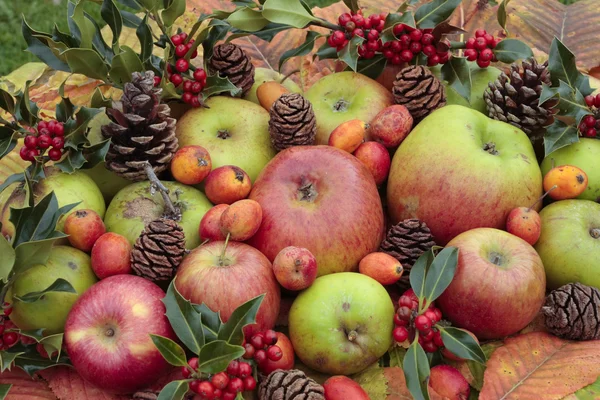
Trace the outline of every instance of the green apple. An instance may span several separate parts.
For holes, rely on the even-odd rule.
[[[286,76],[272,69],[268,68],[256,68],[254,77],[255,81],[253,85],[249,91],[243,96],[243,99],[247,100],[259,105],[260,104],[257,97],[256,92],[259,86],[264,83],[270,81],[276,81],[280,83]],[[281,84],[285,87],[291,92],[296,93],[302,93],[300,86],[290,78],[288,78]]]
[[[570,165],[576,166],[585,172],[588,178],[588,185],[585,191],[576,198],[600,202],[600,140],[589,138],[580,138],[579,142],[570,145],[557,150],[546,157],[541,164],[542,173],[545,175],[553,166]]]
[[[131,184],[118,192],[109,205],[104,221],[108,232],[113,232],[125,236],[133,246],[146,225],[152,221],[161,217],[165,211],[165,202],[159,193],[151,194],[148,180]],[[199,222],[212,205],[202,192],[192,187],[181,184],[177,182],[163,181],[162,183],[170,190],[171,200],[182,209],[182,218],[179,222],[184,231],[187,249],[193,249],[200,244],[198,229]]]
[[[326,75],[309,88],[305,93],[305,97],[311,102],[317,121],[317,127],[316,144],[327,145],[332,131],[342,123],[354,119],[358,119],[368,123],[383,109],[393,104],[393,97],[391,92],[378,82],[364,75],[348,71]]]
[[[234,165],[244,170],[253,182],[266,164],[273,158],[276,153],[271,144],[268,127],[269,113],[261,106],[245,100],[223,96],[210,97],[206,102],[206,107],[196,108],[188,111],[178,120],[176,131],[180,147],[191,145],[200,145],[210,153],[213,169],[226,165]]]
[[[95,283],[97,279],[91,267],[91,261],[88,255],[77,249],[65,246],[54,246],[45,264],[38,264],[18,275],[8,291],[5,301],[11,303],[13,308],[10,318],[19,329],[26,330],[32,330],[45,329],[44,334],[53,334],[62,332],[69,312],[71,308],[79,296]],[[39,300],[32,302],[24,302],[19,299],[28,293],[43,291],[60,278],[66,280],[72,285],[77,293],[61,292],[50,292],[43,295]]]
[[[443,245],[459,234],[473,228],[484,227],[503,229],[508,215],[513,208],[524,206],[530,207],[542,194],[542,175],[531,142],[525,133],[512,125],[491,119],[477,111],[460,105],[449,105],[436,110],[419,123],[401,144],[393,157],[387,188],[388,209],[394,223],[409,218],[418,218],[427,224],[438,244]]]
[[[540,213],[542,228],[540,238],[534,247],[542,259],[546,273],[548,289],[552,290],[572,282],[579,282],[600,289],[600,204],[587,200],[561,200],[546,206]]]
[[[289,315],[289,331],[294,350],[303,363],[317,371],[334,375],[348,375],[360,372],[383,356],[392,344],[393,319],[395,310],[389,295],[382,285],[368,276],[351,272],[344,272],[323,276],[316,279],[312,286],[300,293],[292,305]]]

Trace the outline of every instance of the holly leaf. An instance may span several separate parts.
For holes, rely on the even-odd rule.
[[[433,261],[434,257],[433,251],[430,250],[423,253],[417,260],[414,264],[411,269],[409,278],[411,287],[419,299],[422,300],[425,292],[426,272],[429,267]]]
[[[515,39],[505,39],[501,41],[497,44],[497,46],[492,50],[497,59],[501,62],[509,64],[519,60],[527,59],[528,58],[533,57],[533,52],[529,46],[523,42],[519,40]]]
[[[0,253],[3,257],[0,257],[0,278],[3,282],[7,282],[8,277],[13,268],[16,259],[16,255],[15,251],[4,235],[0,234]],[[1,223],[0,226],[1,229]]]
[[[0,158],[4,157],[4,156],[12,151],[16,147],[17,141],[16,134],[17,136],[17,131],[8,126],[4,126],[0,125]]]
[[[71,27],[71,33],[75,35],[80,41],[79,46],[83,49],[92,49],[92,41],[96,30],[93,23],[89,19],[85,17],[84,6],[86,2],[84,1],[79,1],[73,5],[75,6],[70,8],[68,20],[71,22],[70,29]]]
[[[206,64],[211,57],[213,53],[213,49],[218,41],[224,39],[231,26],[224,21],[213,19],[209,23],[209,33],[206,39],[202,42],[204,63]]]
[[[36,342],[41,343],[49,356],[56,352],[56,360],[60,359],[61,354],[64,335],[63,333],[56,334],[44,336],[45,329],[37,329],[39,330],[25,331],[21,330],[20,334],[35,340]]]
[[[386,18],[383,29],[380,35],[382,42],[384,43],[396,40],[396,38],[393,33],[393,28],[398,24],[402,23],[412,27],[416,26],[415,18],[411,11],[408,11],[402,14],[393,13],[389,13]]]
[[[435,257],[427,271],[425,282],[423,295],[427,302],[423,306],[424,310],[436,299],[441,295],[450,284],[454,277],[458,261],[458,248],[454,247],[446,247]]]
[[[17,102],[15,108],[15,115],[18,121],[24,121],[27,125],[32,126],[36,123],[38,119],[39,109],[36,103],[30,100],[29,92],[31,81],[27,81],[24,88],[23,92],[19,92],[16,97]]]
[[[160,13],[164,24],[166,27],[170,27],[174,24],[176,20],[184,14],[186,9],[186,0],[171,0],[170,5]]]
[[[371,78],[371,79],[375,79],[381,75],[387,64],[387,59],[381,54],[377,54],[376,56],[370,59],[362,59],[358,60],[357,67],[357,72],[361,74],[365,75]]]
[[[71,72],[85,75],[88,77],[101,80],[106,80],[108,73],[108,68],[101,57],[95,50],[83,48],[72,48],[65,51],[61,54],[66,60]]]
[[[276,23],[285,24],[297,28],[303,28],[313,21],[318,20],[304,6],[299,0],[266,0],[263,5],[262,10],[263,8],[262,14],[268,21]]]
[[[409,7],[414,5],[418,3],[420,1],[418,0],[406,0],[397,8],[396,13],[403,13],[407,11]]]
[[[15,100],[12,95],[8,92],[0,88],[0,108],[9,112],[10,113],[14,113],[15,111]]]
[[[0,384],[0,400],[4,400],[9,393],[10,390],[12,386],[12,384]]]
[[[499,24],[505,31],[508,37],[508,31],[506,27],[507,18],[507,14],[506,7],[510,1],[511,0],[503,0],[501,4],[499,5],[497,13],[497,19]]]
[[[442,79],[446,80],[449,86],[453,89],[470,104],[471,90],[471,70],[465,57],[451,57],[447,63],[443,65],[441,69]]]
[[[64,57],[59,54],[63,51],[66,50],[67,46],[53,40],[51,36],[38,31],[33,30],[27,22],[24,16],[22,17],[21,32],[24,39],[27,44],[27,51],[39,58],[43,62],[53,69],[59,71],[72,72]]]
[[[431,33],[438,42],[444,35],[448,35],[462,33],[467,33],[463,28],[458,27],[451,24],[447,21],[444,21],[436,26]]]
[[[350,69],[357,72],[358,64],[358,46],[364,42],[364,38],[358,36],[354,36],[349,42],[339,53],[339,59],[346,63]]]
[[[174,285],[174,280],[169,285],[166,295],[162,300],[166,307],[166,315],[177,336],[186,347],[195,354],[199,354],[202,347],[205,343],[204,331],[201,318],[201,314],[195,310],[190,301],[186,299],[179,293]]]
[[[108,108],[112,107],[112,99],[108,98],[107,99],[99,88],[96,88],[93,93],[91,97],[90,107],[98,109],[101,108]]]
[[[230,362],[242,356],[245,352],[244,347],[230,344],[223,340],[215,340],[204,345],[201,350],[199,356],[199,363],[198,370],[205,373],[214,374],[225,370]]]
[[[257,31],[253,32],[246,32],[235,29],[232,30],[233,34],[227,40],[232,40],[238,37],[246,36],[251,34],[259,38],[268,42],[271,42],[275,36],[279,33],[284,31],[289,30],[289,26],[284,24],[270,23],[263,28]]]
[[[551,44],[548,62],[548,67],[553,86],[559,86],[562,80],[569,86],[574,89],[578,89],[585,97],[593,92],[589,83],[589,78],[580,73],[576,64],[575,56],[559,39],[555,37]]]
[[[256,316],[266,294],[262,294],[246,302],[235,309],[225,324],[221,325],[218,334],[218,339],[230,344],[241,345],[244,337],[243,332],[243,328],[248,325],[256,323]]]
[[[138,55],[134,50],[127,46],[121,46],[121,52],[114,57],[109,74],[111,80],[120,86],[124,86],[124,84],[131,81],[132,77],[132,73],[144,71],[144,67]]]
[[[162,389],[158,396],[157,400],[184,400],[185,396],[189,389],[189,383],[184,380],[178,380],[169,383]]]
[[[418,8],[415,14],[416,25],[422,29],[429,28],[433,28],[450,17],[454,11],[460,4],[462,0],[435,0],[424,4]]]
[[[559,101],[557,105],[561,116],[573,117],[577,126],[585,116],[592,114],[590,110],[585,103],[584,95],[576,88],[573,91],[564,81],[560,81],[558,90],[559,96]]]
[[[403,368],[407,386],[415,400],[429,400],[429,397],[427,389],[427,383],[430,373],[429,361],[425,352],[419,343],[415,340],[409,348],[403,362]]]
[[[207,78],[206,85],[202,92],[203,99],[205,100],[211,96],[223,93],[227,93],[233,97],[241,96],[241,89],[236,86],[226,77],[220,77],[217,73],[217,75],[208,76]]]
[[[486,364],[486,357],[478,343],[473,338],[469,333],[461,329],[450,327],[444,327],[446,328],[439,327],[444,345],[448,350],[457,356],[467,360],[472,360],[481,364]]]
[[[220,312],[214,312],[203,303],[199,305],[193,304],[194,309],[201,315],[201,319],[205,338],[206,342],[216,340],[222,323],[220,316]]]
[[[14,274],[21,273],[38,264],[45,264],[49,256],[51,249],[56,241],[62,238],[66,238],[68,236],[60,232],[56,232],[51,239],[24,242],[15,248],[16,260],[13,269]]]
[[[546,133],[544,137],[544,143],[545,157],[557,150],[579,141],[578,129],[572,125],[568,125],[562,121],[556,119],[551,125],[546,128]]]
[[[12,296],[17,300],[23,303],[33,303],[41,299],[45,294],[53,292],[61,292],[72,293],[76,294],[77,292],[69,282],[61,278],[57,278],[52,284],[42,291],[30,292],[22,296]]]
[[[186,357],[185,352],[181,346],[172,340],[168,338],[158,335],[150,334],[152,341],[163,357],[168,363],[174,366],[188,366]]]
[[[321,36],[318,32],[312,31],[307,31],[304,43],[298,47],[289,50],[282,54],[280,59],[278,68],[280,71],[284,63],[288,60],[293,57],[303,56],[308,54],[314,49],[315,40]]]
[[[243,7],[238,9],[234,12],[227,18],[227,22],[233,27],[240,30],[248,32],[253,32],[258,31],[262,29],[269,24],[269,20],[268,20],[263,16],[261,11],[253,9],[249,7]]]
[[[356,12],[361,9],[360,8],[359,1],[357,0],[343,0],[343,3],[349,8],[351,12]]]
[[[112,40],[113,49],[117,49],[120,36],[122,31],[123,23],[123,19],[121,13],[112,0],[103,0],[101,8],[101,17],[107,24],[113,33]]]
[[[21,352],[13,351],[0,351],[0,373],[6,371],[6,370],[10,370],[16,358],[21,355],[25,353]]]

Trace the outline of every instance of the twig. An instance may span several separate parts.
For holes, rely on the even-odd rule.
[[[179,221],[181,217],[181,211],[176,207],[174,205],[169,196],[169,189],[164,186],[160,181],[155,173],[153,168],[147,160],[144,167],[147,177],[151,184],[151,192],[152,194],[159,191],[168,210],[167,215]]]

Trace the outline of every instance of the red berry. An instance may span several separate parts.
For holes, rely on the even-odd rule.
[[[434,334],[433,330],[429,330],[427,333],[422,335],[423,337],[423,341],[425,342],[429,342],[433,340],[435,334]]]
[[[422,48],[422,44],[419,42],[411,42],[409,49],[413,54],[417,54],[421,52]]]
[[[48,155],[51,161],[58,161],[62,157],[62,153],[60,149],[54,148],[53,148],[48,151]]]
[[[28,154],[27,156],[29,161],[33,162],[35,159],[36,156],[37,158],[40,154],[40,151],[37,149],[30,149],[28,150]],[[8,311],[6,310],[4,311],[5,315],[9,315],[11,311]]]
[[[410,62],[412,59],[414,55],[413,54],[410,50],[402,50],[400,54],[401,59],[405,62]]]
[[[475,34],[476,38],[484,37],[486,34],[487,33],[486,30],[482,29],[477,29],[479,30],[476,30]]]
[[[19,339],[19,335],[15,332],[8,332],[4,334],[2,338],[3,341],[6,346],[11,346],[15,344],[18,340]]]
[[[45,134],[44,135],[40,135],[38,138],[38,147],[42,149],[46,149],[51,146],[52,141],[51,137],[49,135]]]
[[[334,43],[334,47],[342,44],[346,39],[346,38],[345,34],[341,31],[336,31],[331,34],[332,39],[332,43]]]
[[[230,375],[233,376],[238,376],[239,372],[239,362],[235,360],[231,361],[227,368],[226,372]]]
[[[355,23],[356,27],[360,28],[364,27],[365,21],[364,17],[362,15],[358,14],[357,14],[353,16],[352,17],[352,21]]]
[[[29,156],[29,151],[35,149],[28,149],[28,148],[24,146],[20,149],[19,154],[20,156],[23,161],[33,161],[33,159],[30,159]]]
[[[400,307],[397,311],[397,314],[400,319],[402,320],[409,321],[412,313],[412,311],[410,308],[403,306],[404,307]]]
[[[188,35],[187,33],[183,32],[181,33],[179,33],[179,35],[182,39],[184,41],[187,39]]]
[[[475,49],[480,50],[480,51],[485,49],[487,48],[487,44],[486,40],[482,37],[478,37],[475,41]]]
[[[431,322],[432,327],[434,325],[435,325],[436,322],[438,322],[437,317],[434,311],[432,310],[427,310],[424,314]]]
[[[421,30],[417,29],[411,32],[410,33],[410,37],[412,41],[416,42],[420,42],[423,36],[423,32]]]
[[[57,136],[52,139],[52,147],[56,149],[63,149],[64,145],[64,138],[62,137]]]
[[[37,137],[30,135],[29,135],[25,137],[24,142],[25,148],[29,149],[33,149],[37,147],[37,141],[38,141]]]
[[[242,391],[244,387],[242,379],[238,378],[239,377],[234,377],[234,378],[230,380],[228,385],[226,389],[227,392],[232,393],[237,393]]]
[[[254,356],[254,359],[258,365],[261,365],[265,363],[268,359],[267,352],[264,350],[257,350]]]
[[[480,59],[477,60],[477,65],[481,68],[487,68],[491,63],[491,61],[484,61]]]
[[[486,61],[490,61],[492,60],[494,55],[492,50],[488,48],[486,48],[479,53],[479,60]]]
[[[443,347],[443,342],[440,331],[438,331],[436,330],[434,334],[433,341],[434,344],[439,347]]]
[[[429,341],[422,344],[423,349],[427,352],[432,353],[436,352],[438,349],[438,348],[433,341]]]
[[[437,308],[433,310],[436,315],[436,317],[437,321],[441,321],[442,319],[442,313],[440,309]]]
[[[201,82],[205,82],[207,77],[205,70],[200,68],[195,70],[193,76],[196,81]]]
[[[192,92],[192,86],[193,82],[190,80],[185,80],[183,84],[183,91],[186,92]]]
[[[422,50],[422,51],[426,56],[431,57],[431,56],[436,54],[437,53],[436,49],[433,45],[429,44],[431,45],[425,45]],[[411,302],[412,304],[412,301]]]
[[[486,34],[483,36],[487,43],[488,47],[495,47],[495,38],[490,34]]]
[[[244,392],[245,391],[253,391],[256,387],[256,381],[253,376],[249,376],[243,379]]]
[[[251,337],[250,342],[254,348],[258,350],[260,349],[264,349],[265,346],[264,337],[261,333],[257,333]]]
[[[331,35],[327,37],[327,42],[330,47],[337,47],[336,43],[335,43],[333,35]]]
[[[216,388],[214,391],[213,398],[214,399],[221,399],[223,395],[223,393],[221,389]]]
[[[252,375],[252,368],[250,364],[245,362],[240,362],[239,365],[239,370],[238,377],[243,378],[247,377]]]
[[[183,73],[189,70],[189,63],[188,61],[184,59],[181,59],[177,61],[175,65],[176,70]]]
[[[352,36],[355,37],[357,36],[360,37],[364,38],[364,32],[361,28],[357,28],[352,31]]]
[[[477,60],[478,56],[478,54],[476,50],[474,49],[465,49],[464,54],[468,61],[473,61]]]
[[[176,47],[184,42],[184,39],[178,34],[171,36],[171,41]]]
[[[401,35],[399,39],[403,49],[408,49],[409,44],[410,46],[411,39],[410,41],[410,36],[407,34],[403,34],[405,35]]]
[[[345,25],[345,29],[347,32],[351,32],[355,30],[356,29],[356,25],[352,20]]]
[[[394,65],[398,65],[402,64],[402,60],[399,54],[395,54],[391,59],[392,64]]]
[[[372,40],[367,42],[367,49],[370,51],[375,51],[379,50],[379,44],[376,40]]]
[[[341,14],[338,19],[339,25],[344,26],[349,22],[352,20],[352,16],[348,13],[343,13],[345,14]]]
[[[600,108],[600,93],[598,94],[597,94],[595,98],[594,105],[596,108]]]
[[[13,308],[8,303],[4,303],[4,316],[7,317],[11,315]],[[11,322],[13,321],[7,321],[11,323],[10,327],[15,327],[15,325]],[[7,322],[6,325],[9,325]],[[38,154],[36,156],[40,154],[38,152]]]
[[[400,319],[397,313],[395,313],[393,319],[394,325],[399,326],[405,326],[406,323],[407,322],[401,319]]]
[[[394,55],[393,51],[388,49],[387,49],[382,52],[382,53],[385,58],[389,59],[393,57]]]
[[[38,132],[43,129],[47,129],[47,122],[45,121],[39,121],[37,125],[37,128]]]
[[[191,103],[192,107],[197,108],[201,106],[200,100],[198,96],[193,96],[190,105]]]
[[[382,32],[385,26],[385,20],[380,20],[377,26],[374,26],[372,27],[380,32]]]
[[[170,78],[170,80],[173,84],[176,88],[177,87],[182,84],[183,80],[182,76],[178,74],[172,74]]]
[[[194,357],[188,360],[188,364],[193,370],[197,370],[199,363],[199,359],[196,357]]]
[[[406,307],[411,308],[412,306],[412,300],[409,296],[403,295],[399,297],[398,304],[401,307]]]
[[[243,356],[244,359],[252,359],[254,355],[255,351],[255,348],[249,343],[244,344],[245,352]]]
[[[402,49],[402,45],[400,41],[396,40],[396,41],[391,42],[390,49],[395,53],[399,53]]]
[[[190,381],[189,386],[190,390],[195,393],[198,393],[199,387],[199,386],[201,382],[200,380],[195,380],[191,382]]]
[[[403,24],[398,24],[393,27],[393,32],[394,36],[399,37],[401,37],[400,36],[404,30],[405,25]]]
[[[199,384],[197,393],[201,396],[205,398],[209,398],[213,397],[214,393],[214,389],[215,389],[212,383],[208,381],[203,381]]]
[[[434,40],[434,36],[433,35],[429,33],[424,33],[421,39],[421,43],[424,45],[428,45],[432,44]]]
[[[264,332],[264,342],[268,345],[273,345],[277,343],[278,339],[277,333],[273,330],[268,330]]]
[[[585,96],[585,101],[588,106],[588,107],[592,107],[594,105],[594,101],[595,97],[592,95],[587,95],[589,96]]]
[[[431,321],[424,315],[420,315],[416,317],[414,322],[415,326],[416,329],[423,333],[428,333],[431,329]]]
[[[465,47],[466,45],[466,49],[474,49],[475,47],[475,43],[476,39],[474,38],[469,38],[466,42]]]
[[[596,119],[591,115],[586,115],[588,116],[584,117],[583,121],[586,126],[590,128],[594,127],[596,123]]]
[[[440,57],[439,62],[440,64],[444,64],[448,62],[450,56],[450,52],[447,52],[443,53],[438,53],[439,57]]]
[[[186,93],[183,93],[182,98],[183,102],[187,104],[191,104],[194,97],[195,97],[192,93],[188,92],[184,92]]]
[[[221,372],[212,376],[211,381],[215,388],[220,389],[222,389],[221,390],[226,388],[229,382],[229,377],[226,372]]]
[[[237,392],[232,393],[228,392],[223,392],[221,399],[224,400],[235,400],[235,399],[237,396]]]
[[[585,135],[587,137],[595,137],[597,136],[597,132],[596,129],[592,128],[586,130]]]
[[[371,29],[368,34],[367,36],[368,40],[373,41],[377,41],[375,40],[379,39],[379,32],[376,30]]]
[[[406,327],[396,327],[393,331],[393,337],[395,341],[401,343],[408,339],[409,335],[409,333]]]
[[[157,76],[155,76],[154,79],[154,86],[156,87],[160,86],[161,81],[161,77]]]
[[[187,379],[191,374],[191,372],[187,367],[183,366],[181,368],[181,373],[183,377]]]
[[[176,46],[175,51],[175,55],[179,58],[184,57],[186,54],[188,50],[187,46],[183,44],[179,44],[181,45]]]
[[[275,362],[280,360],[284,356],[280,347],[276,345],[272,345],[274,346],[269,347],[267,351],[267,355],[268,359]]]

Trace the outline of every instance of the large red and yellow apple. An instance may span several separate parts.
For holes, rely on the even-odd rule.
[[[542,177],[531,142],[525,133],[512,125],[490,119],[479,112],[463,106],[451,105],[436,110],[419,123],[402,143],[394,155],[388,180],[387,193],[389,212],[394,223],[409,218],[418,218],[427,224],[438,244],[443,245],[462,232],[479,227],[503,228],[507,217],[513,208],[532,205],[542,195]]]
[[[458,327],[468,329],[480,339],[498,339],[518,332],[527,326],[538,313],[545,299],[546,278],[542,261],[532,246],[520,238],[504,231],[492,228],[479,228],[462,233],[449,242],[448,246],[458,247],[458,264],[454,278],[449,286],[436,301],[444,316]]]
[[[381,201],[372,175],[360,161],[345,151],[329,146],[298,146],[281,151],[265,168],[257,180],[249,196],[261,204],[263,212],[262,224],[257,233],[248,242],[258,249],[272,261],[284,247],[294,246],[307,248],[316,258],[319,276],[331,273],[356,270],[359,262],[364,256],[378,249],[384,231],[384,219]]]
[[[254,248],[244,243],[238,242],[229,242],[225,248],[225,241],[214,241],[192,250],[179,266],[175,279],[175,286],[181,295],[192,302],[198,304],[204,303],[215,312],[220,312],[221,317],[225,323],[236,308],[251,299],[260,295],[265,294],[256,318],[256,324],[248,326],[243,330],[248,338],[254,333],[272,328],[279,314],[280,304],[280,288],[275,278],[271,263],[264,255]]]
[[[176,337],[165,314],[166,310],[162,300],[166,294],[157,285],[143,278],[132,275],[115,275],[102,280],[82,295],[73,307],[66,322],[64,338],[68,354],[77,372],[86,380],[106,391],[123,394],[135,392],[152,384],[167,371],[168,365],[152,341],[150,334],[160,335],[174,340]]]

